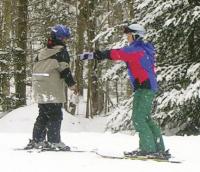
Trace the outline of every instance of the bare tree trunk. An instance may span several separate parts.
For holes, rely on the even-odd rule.
[[[127,3],[127,4],[129,11],[129,18],[132,19],[135,17],[134,8],[134,0],[128,0]]]
[[[86,1],[84,0],[80,0],[79,2],[77,18],[77,40],[76,49],[77,55],[75,63],[76,66],[75,71],[75,75],[77,83],[77,86],[79,90],[81,95],[83,95],[83,65],[79,58],[79,56],[84,50],[84,44],[85,44],[84,40],[84,36],[86,24]]]
[[[116,79],[115,82],[115,90],[116,94],[117,106],[119,102],[118,86],[118,79]]]
[[[0,86],[1,88],[1,98],[3,99],[1,105],[2,103],[2,110],[5,111],[10,109],[11,107],[9,99],[10,93],[10,82],[9,73],[10,55],[8,52],[7,54],[1,55],[2,62],[0,62],[1,74],[0,79],[1,79],[0,83],[1,82]],[[2,5],[3,9],[2,23],[1,30],[2,30],[1,34],[1,37],[0,48],[6,51],[7,47],[10,47],[10,42],[11,16],[12,14],[11,1],[4,0]]]
[[[105,100],[105,113],[106,115],[108,111],[109,113],[109,81],[106,81],[106,87]]]
[[[91,105],[91,74],[90,76],[92,69],[92,64],[90,60],[88,63],[88,70],[89,68],[88,73],[88,87],[87,98],[86,113],[86,118],[89,118],[90,117],[92,112],[90,111],[92,110]]]
[[[88,95],[87,104],[86,117],[88,117],[88,114],[92,117],[97,114],[98,100],[98,85],[96,73],[97,62],[93,61],[89,61],[88,66],[89,70],[88,71]],[[95,28],[96,24],[95,17],[95,6],[97,2],[96,0],[92,0],[87,2],[87,23],[88,29],[87,27],[88,41],[88,45],[89,45],[88,49],[91,51],[93,51],[95,47],[94,43],[90,42],[94,39],[95,35]],[[89,109],[89,105],[91,105],[90,107]]]
[[[134,6],[135,1],[133,0],[128,0],[127,3],[128,8],[129,12],[129,18],[130,20],[134,19],[135,15],[134,9],[135,11]],[[132,89],[129,79],[126,84],[127,85],[126,90],[127,97],[130,97],[132,94]]]
[[[98,110],[98,114],[99,114],[103,111],[104,107],[104,96],[105,98],[103,88],[103,84],[98,82],[98,99],[97,103],[98,107],[97,106]],[[102,66],[98,65],[97,74],[97,78],[101,78],[102,74]]]
[[[17,23],[16,38],[17,36],[16,45],[17,45],[15,61],[15,89],[17,101],[16,103],[16,107],[19,107],[26,104],[26,61],[27,41],[27,26],[28,6],[28,0],[18,0],[17,8],[18,10],[18,16]]]
[[[122,4],[121,3],[117,3],[113,8],[114,13],[113,11],[112,25],[115,25],[122,22],[123,20],[123,15]]]

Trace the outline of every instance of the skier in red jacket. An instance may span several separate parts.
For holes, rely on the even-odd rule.
[[[153,121],[151,117],[152,105],[153,100],[158,88],[155,69],[155,48],[151,43],[147,43],[143,41],[146,31],[142,25],[138,24],[131,24],[124,28],[124,32],[127,36],[128,41],[129,45],[119,49],[113,49],[102,51],[96,51],[93,53],[85,53],[81,54],[81,60],[89,59],[93,59],[104,60],[102,59],[119,60],[124,61],[127,65],[129,77],[134,90],[133,107],[132,121],[135,129],[139,134],[140,141],[139,142],[139,150],[131,152],[131,154],[141,155],[158,154],[166,156],[166,152],[163,140],[159,126]]]

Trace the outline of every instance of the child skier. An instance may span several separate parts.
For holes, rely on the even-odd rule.
[[[45,48],[41,50],[34,64],[33,69],[33,82],[34,98],[38,104],[39,110],[39,114],[34,125],[32,139],[28,145],[27,145],[26,149],[38,148],[42,148],[47,147],[51,149],[60,149],[69,150],[70,148],[64,144],[61,140],[60,136],[61,122],[63,118],[62,109],[61,111],[62,105],[66,100],[65,93],[65,82],[68,86],[68,87],[76,92],[76,86],[69,67],[70,58],[65,45],[66,41],[70,36],[70,29],[63,25],[55,25],[51,31],[51,35]],[[47,135],[47,142],[45,141]]]
[[[130,80],[135,92],[134,94],[132,120],[133,124],[136,130],[139,134],[139,151],[134,151],[130,154],[137,155],[146,155],[158,153],[161,154],[166,154],[165,149],[160,129],[154,122],[151,117],[152,103],[155,95],[158,89],[155,70],[155,50],[154,46],[150,43],[146,43],[143,41],[146,31],[142,25],[138,24],[131,24],[125,27],[124,32],[127,36],[128,41],[129,45],[119,49],[114,49],[102,51],[98,51],[98,50],[93,53],[83,53],[80,57],[82,60],[94,58],[100,60],[106,59],[115,60],[119,60],[123,61],[127,64],[128,72]]]

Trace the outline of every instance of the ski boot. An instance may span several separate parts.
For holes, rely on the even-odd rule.
[[[47,146],[47,142],[45,141],[37,142],[31,139],[30,139],[28,144],[27,145],[24,149],[26,150],[33,149],[41,149]]]
[[[170,155],[169,150],[165,150],[167,151],[158,152],[157,154],[159,158],[160,157],[162,159],[170,159],[171,157],[171,153]]]
[[[124,156],[129,157],[133,157],[142,156],[146,156],[150,153],[148,153],[144,151],[138,150],[133,150],[135,151],[128,152],[124,152]]]
[[[46,151],[45,150],[49,151],[47,150],[52,151],[70,151],[71,150],[69,146],[66,145],[62,142],[56,143],[52,143],[48,142],[47,146],[42,150]]]
[[[144,157],[152,159],[163,159],[167,160],[167,159],[171,158],[171,153],[170,155],[169,150],[162,152],[147,152],[139,150],[135,150],[135,151],[128,152],[124,152],[124,156],[127,157]]]

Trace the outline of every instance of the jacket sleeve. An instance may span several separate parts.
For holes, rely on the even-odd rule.
[[[125,48],[117,49],[112,49],[110,52],[110,59],[113,60],[120,60],[126,62],[130,62],[134,60],[136,58],[138,58],[144,55],[144,51],[139,50],[135,49],[131,49],[124,47]]]
[[[76,82],[75,82],[71,72],[69,64],[70,60],[69,55],[66,49],[62,49],[60,52],[55,55],[55,57],[58,62],[59,66],[58,70],[59,70],[61,78],[63,78],[68,86],[70,87],[76,84]]]
[[[120,60],[125,62],[129,62],[134,60],[136,58],[140,57],[144,55],[144,51],[141,50],[136,48],[135,49],[128,47],[123,47],[125,48],[118,49],[114,49],[102,51],[98,51],[98,50],[94,52],[95,59],[102,60],[106,59],[115,60]]]

